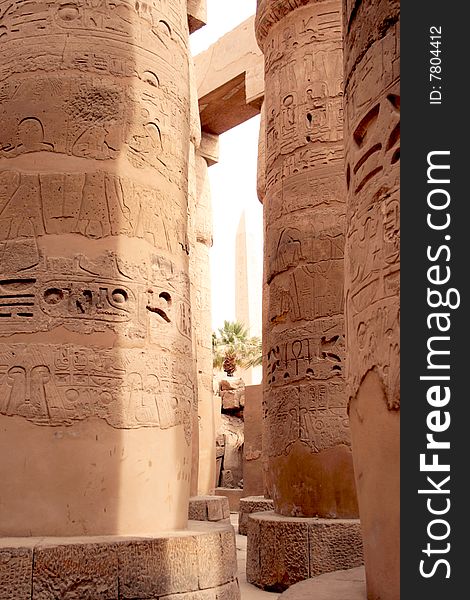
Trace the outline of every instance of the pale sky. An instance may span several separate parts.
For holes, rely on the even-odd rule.
[[[190,43],[193,56],[203,51],[225,34],[233,29],[256,12],[256,0],[207,0],[207,9],[208,13],[207,24],[190,36]]]
[[[258,261],[257,269],[261,271],[262,257],[262,206],[258,200],[256,192],[256,177],[259,125],[259,116],[252,119],[220,136],[220,163],[209,168],[212,195],[214,234],[214,243],[211,253],[212,301],[212,325],[214,330],[223,325],[223,320],[235,320],[235,244],[237,227],[243,212],[245,210],[247,231],[254,237],[254,247],[258,249],[247,258],[249,262]],[[190,37],[193,56],[203,51],[223,35],[255,13],[257,0],[208,0],[208,24]],[[259,335],[261,323],[252,325],[252,335]],[[261,304],[261,280],[258,292],[253,300]]]

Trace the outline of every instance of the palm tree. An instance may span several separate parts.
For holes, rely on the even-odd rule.
[[[237,367],[247,368],[261,364],[261,339],[257,337],[249,337],[248,331],[244,324],[238,321],[232,322],[228,321],[224,321],[224,326],[218,329],[218,334],[212,333],[213,359],[213,364],[214,368],[223,369],[228,377],[232,377]]]

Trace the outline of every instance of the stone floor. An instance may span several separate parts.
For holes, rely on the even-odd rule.
[[[301,582],[291,587],[282,594],[282,600],[366,600],[364,567],[352,569],[330,573]],[[236,539],[238,574],[241,596],[241,600],[274,600],[280,598],[279,594],[264,591],[246,582],[246,557],[247,537],[236,533]],[[230,521],[238,533],[238,513],[231,513]]]
[[[274,600],[278,598],[280,594],[274,593],[266,592],[247,582],[246,577],[246,556],[247,540],[246,536],[240,535],[238,533],[238,513],[231,513],[230,520],[235,529],[236,535],[237,562],[238,564],[238,574],[241,596],[241,600]]]

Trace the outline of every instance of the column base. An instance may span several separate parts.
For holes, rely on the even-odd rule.
[[[363,554],[360,521],[356,519],[330,519],[283,517],[272,512],[253,513],[248,517],[247,544],[247,565],[246,569],[248,582],[268,591],[282,592],[295,583],[329,572],[353,568],[363,564]]]
[[[248,519],[250,514],[259,512],[272,511],[274,508],[274,504],[272,499],[265,498],[264,496],[250,496],[240,499],[239,508],[239,518],[238,533],[241,535],[247,535]]]
[[[314,598],[316,600],[366,600],[367,598],[364,566],[351,569],[338,571],[329,573],[310,579],[298,583],[292,586],[279,597],[279,600],[310,600]]]
[[[237,576],[235,537],[232,525],[191,521],[187,530],[158,533],[150,537],[134,537],[112,536],[63,538],[0,538],[0,599],[5,600],[56,600],[71,597],[87,600],[147,600],[161,598],[168,600],[240,600]]]
[[[215,522],[224,521],[230,522],[230,510],[228,498],[223,496],[209,496],[194,496],[189,499],[189,507],[188,516],[190,520]]]

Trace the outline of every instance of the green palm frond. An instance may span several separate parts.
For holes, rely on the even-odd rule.
[[[218,329],[218,334],[212,333],[213,361],[213,366],[218,369],[222,369],[226,372],[228,376],[232,376],[237,367],[247,368],[261,364],[262,360],[261,339],[257,337],[250,337],[247,329],[245,325],[238,321],[224,321],[224,326]]]

